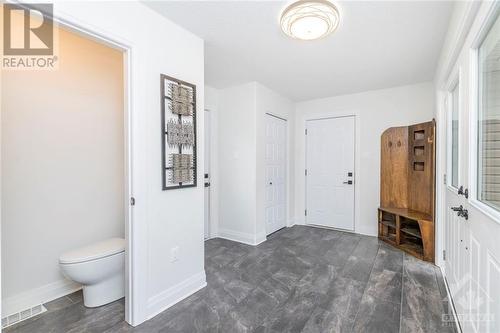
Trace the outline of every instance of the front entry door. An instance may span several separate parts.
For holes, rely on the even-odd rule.
[[[265,163],[265,186],[266,190],[265,203],[265,210],[266,232],[268,235],[286,226],[286,147],[287,121],[268,114],[266,114]]]
[[[354,231],[354,182],[355,116],[343,117],[307,121],[306,126],[306,223],[310,224]]]
[[[479,37],[478,45],[465,44],[463,54],[456,63],[440,103],[447,112],[447,121],[441,122],[447,137],[446,146],[447,150],[444,195],[444,213],[440,216],[445,216],[443,254],[445,276],[449,287],[462,332],[500,332],[500,107],[500,19],[497,12],[484,10],[483,13],[491,13],[496,18],[491,25],[475,24],[471,34]],[[475,19],[486,23],[486,14],[482,14]],[[485,26],[483,32],[477,29]],[[491,6],[485,2],[482,6]]]

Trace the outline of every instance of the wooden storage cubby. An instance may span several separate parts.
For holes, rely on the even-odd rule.
[[[390,128],[383,133],[381,141],[381,202],[378,212],[379,238],[384,241],[416,257],[427,261],[434,262],[434,188],[435,180],[434,149],[435,121],[404,127]]]

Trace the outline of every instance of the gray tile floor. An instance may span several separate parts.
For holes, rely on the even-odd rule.
[[[88,309],[83,306],[80,293],[64,297],[47,304],[48,312],[6,329],[7,333],[20,332],[225,332],[421,332],[454,332],[453,324],[442,323],[442,315],[447,313],[448,307],[443,281],[438,269],[432,265],[413,258],[380,242],[376,238],[310,227],[296,226],[276,233],[261,245],[254,247],[222,239],[213,239],[206,242],[205,264],[208,286],[147,322],[133,329],[124,322],[124,305],[123,300],[95,309]]]

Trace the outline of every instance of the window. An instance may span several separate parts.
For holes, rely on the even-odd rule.
[[[459,83],[456,83],[450,94],[450,114],[451,136],[451,167],[451,186],[457,188],[459,187],[459,172],[458,168],[459,164]]]
[[[478,111],[478,166],[477,199],[482,202],[500,211],[500,19],[497,18],[491,29],[486,36],[479,48],[478,57],[478,96],[479,100]]]

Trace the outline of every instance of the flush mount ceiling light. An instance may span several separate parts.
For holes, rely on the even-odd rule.
[[[333,32],[338,26],[340,19],[340,15],[336,6],[332,3],[326,0],[302,0],[296,2],[285,8],[281,15],[280,24],[284,33],[293,38],[303,40],[315,40],[326,36]]]

